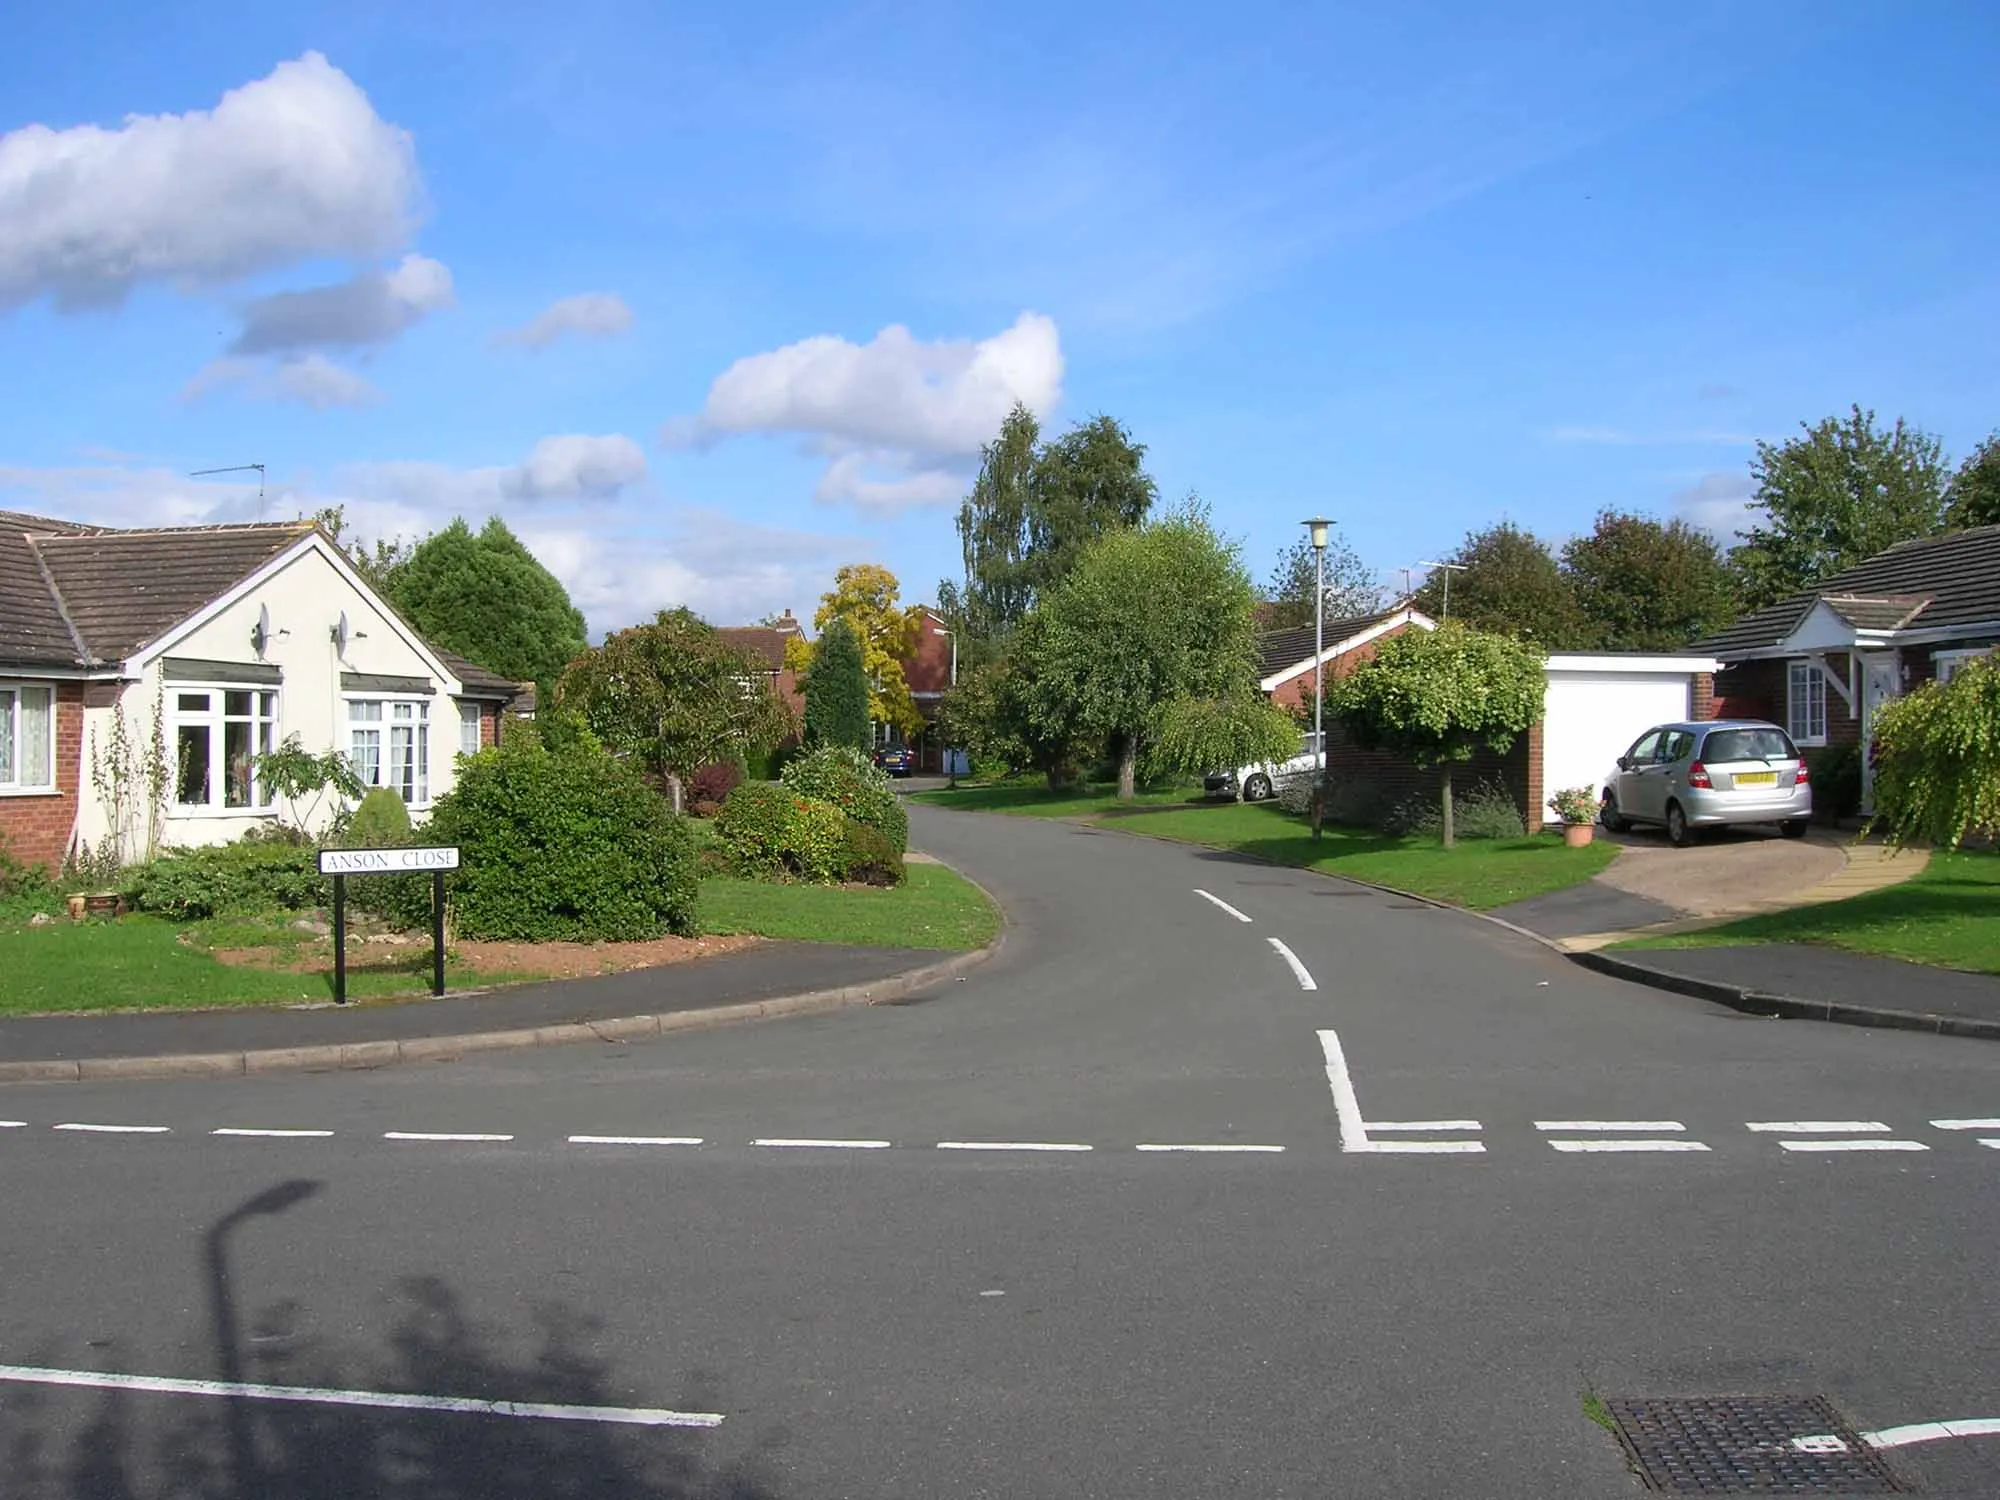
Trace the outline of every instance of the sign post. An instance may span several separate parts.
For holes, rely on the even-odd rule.
[[[332,879],[335,1004],[346,1004],[345,913],[345,881],[348,875],[377,875],[430,872],[432,876],[433,995],[442,996],[445,990],[444,873],[460,867],[460,850],[455,845],[376,849],[322,849],[318,856],[318,872]]]

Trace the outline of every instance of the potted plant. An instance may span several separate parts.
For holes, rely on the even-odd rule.
[[[1548,799],[1548,806],[1562,822],[1566,845],[1573,848],[1586,846],[1592,841],[1598,808],[1593,790],[1587,786],[1559,790]]]

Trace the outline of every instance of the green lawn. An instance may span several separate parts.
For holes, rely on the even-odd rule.
[[[1112,784],[1099,784],[1083,789],[1052,793],[1040,778],[910,794],[909,801],[966,811],[996,812],[1043,817],[1078,817],[1105,814],[1123,814],[1133,806],[1164,807],[1183,805],[1201,800],[1200,788],[1187,785],[1142,791],[1130,802],[1119,802]]]
[[[1755,916],[1698,932],[1629,941],[1617,946],[1631,948],[1695,947],[1771,943],[1812,943],[1968,971],[2000,974],[2000,854],[1938,851],[1920,874],[1905,883],[1835,902]]]
[[[1489,909],[1580,883],[1601,871],[1617,855],[1615,846],[1600,842],[1572,851],[1554,833],[1502,840],[1462,840],[1449,852],[1435,841],[1328,825],[1315,845],[1303,821],[1272,804],[1219,804],[1208,807],[1132,814],[1118,819],[1115,827],[1127,831],[1237,851],[1280,863],[1376,883],[1477,910]]]
[[[776,884],[719,876],[704,880],[701,897],[703,928],[712,934],[754,934],[762,937],[871,946],[961,950],[980,948],[999,931],[999,914],[982,892],[950,869],[935,864],[911,863],[906,884],[892,889],[860,889]]]

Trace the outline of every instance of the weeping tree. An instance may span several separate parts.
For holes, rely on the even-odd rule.
[[[1896,845],[1919,842],[1955,849],[1968,838],[2000,837],[2000,657],[1990,656],[1967,663],[1945,684],[1931,683],[1882,708],[1874,723],[1874,813],[1870,827],[1884,829]]]
[[[1365,749],[1383,749],[1438,773],[1444,846],[1454,846],[1453,769],[1483,748],[1502,755],[1542,717],[1546,678],[1540,651],[1511,637],[1449,622],[1434,631],[1411,629],[1382,640],[1374,657],[1326,687],[1326,710]]]

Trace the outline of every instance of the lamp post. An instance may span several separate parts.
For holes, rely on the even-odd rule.
[[[1301,522],[1307,529],[1315,561],[1315,610],[1314,705],[1315,764],[1313,790],[1312,838],[1317,841],[1321,836],[1325,771],[1325,752],[1323,726],[1324,559],[1330,521],[1321,516]]]

